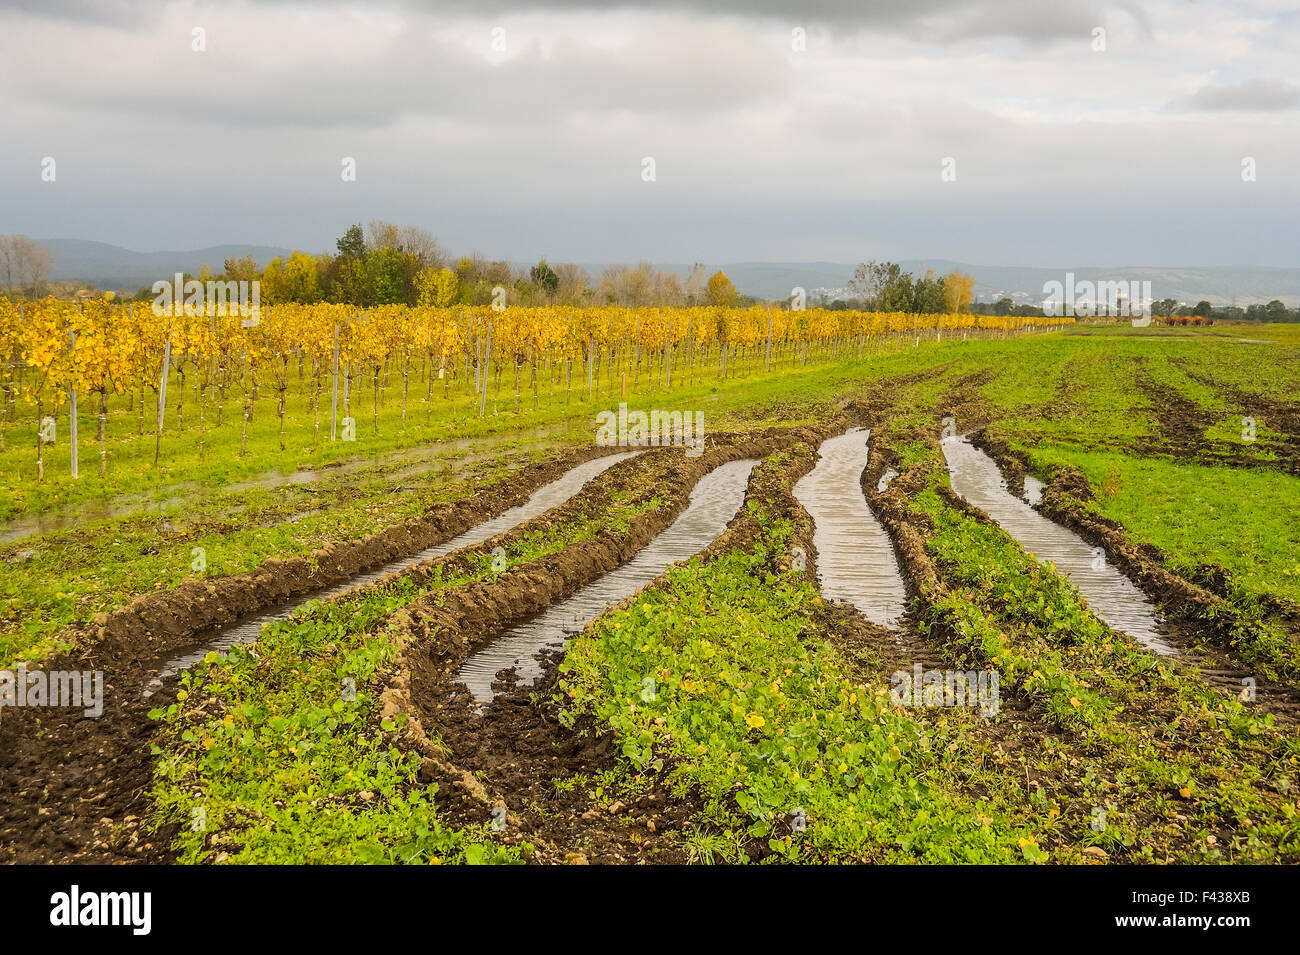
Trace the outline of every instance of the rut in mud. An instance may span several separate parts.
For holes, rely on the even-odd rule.
[[[422,667],[414,688],[420,723],[438,739],[437,746],[421,748],[428,755],[421,772],[422,781],[439,785],[440,818],[453,825],[483,824],[496,809],[506,809],[506,826],[499,838],[504,845],[534,845],[530,861],[542,863],[687,862],[684,840],[706,810],[702,795],[693,789],[684,792],[663,773],[644,778],[644,790],[624,801],[591,792],[604,773],[619,769],[623,757],[616,737],[585,715],[570,729],[561,720],[555,681],[562,652],[544,652],[538,681],[530,687],[508,684],[480,709],[454,684],[464,659],[500,631],[444,616],[418,654],[435,665]],[[793,484],[813,470],[821,442],[840,433],[849,422],[840,417],[831,425],[787,431],[782,458],[769,458],[752,473],[744,498],[778,518],[794,521],[797,541],[808,554],[808,574],[815,575],[817,557],[812,520],[792,495]],[[849,606],[825,606],[826,619],[837,621],[833,636],[854,673],[882,675],[919,661],[928,667],[935,663],[910,630],[893,633],[868,621]],[[702,559],[753,546],[760,527],[744,506],[725,531],[703,550]],[[531,602],[545,601],[550,582],[537,573],[509,588]],[[770,852],[766,839],[749,842],[745,849],[756,862]],[[742,449],[746,454],[769,453],[777,448],[751,443]],[[502,599],[477,601],[493,616]],[[772,557],[777,566],[788,566],[789,554]],[[586,561],[557,555],[556,563]],[[857,418],[864,408],[845,414]]]
[[[601,456],[601,448],[584,448],[520,467],[500,479],[455,500],[433,504],[425,513],[371,533],[328,541],[307,553],[285,558],[269,558],[248,572],[207,577],[188,577],[172,588],[140,593],[127,605],[96,617],[92,624],[72,636],[79,647],[93,647],[98,654],[123,657],[155,671],[169,659],[195,647],[201,636],[262,614],[295,597],[322,591],[381,565],[406,559],[422,550],[460,534],[526,500],[530,493],[580,463]]]
[[[625,565],[586,586],[565,601],[516,626],[464,663],[456,679],[465,684],[476,701],[484,704],[494,698],[493,684],[499,671],[513,668],[521,681],[531,685],[543,672],[538,656],[543,650],[563,648],[570,633],[579,632],[609,606],[630,596],[663,573],[666,566],[695,555],[724,530],[741,505],[751,471],[758,462],[752,458],[724,463],[702,478],[691,493],[690,504],[677,520]]]
[[[509,481],[494,485],[467,499],[433,508],[427,517],[359,540],[336,544],[321,555],[321,572],[314,572],[305,558],[268,562],[252,573],[207,581],[189,581],[172,591],[147,594],[80,641],[76,651],[45,661],[47,670],[103,670],[105,677],[103,714],[97,721],[67,708],[5,709],[0,717],[0,862],[164,862],[170,857],[171,828],[152,833],[143,823],[150,812],[148,792],[152,784],[151,746],[156,726],[147,716],[153,702],[142,697],[142,690],[168,658],[166,652],[194,632],[194,619],[231,618],[233,608],[255,610],[271,603],[267,595],[306,591],[313,580],[330,580],[402,554],[410,554],[436,540],[459,534],[525,499],[527,492],[582,461],[601,459],[594,448],[521,469]]]
[[[519,622],[533,619],[597,581],[628,566],[686,511],[692,491],[713,472],[733,461],[742,468],[736,498],[718,526],[702,542],[669,559],[687,558],[702,549],[702,558],[736,543],[734,527],[715,537],[746,493],[754,495],[754,481],[746,481],[754,458],[822,439],[810,429],[774,429],[729,440],[721,435],[701,459],[672,454],[658,480],[642,492],[662,499],[666,506],[640,513],[622,534],[604,534],[574,543],[566,549],[447,594],[418,601],[401,614],[405,649],[381,698],[384,715],[407,714],[406,744],[423,754],[420,782],[438,785],[439,816],[450,826],[475,825],[491,820],[492,806],[506,807],[510,816],[500,838],[504,844],[532,843],[537,851],[529,857],[536,862],[686,861],[676,832],[701,808],[663,782],[627,802],[604,806],[590,795],[588,784],[560,790],[552,781],[580,776],[592,781],[620,765],[621,751],[611,736],[588,722],[572,728],[561,725],[551,689],[559,656],[551,651],[536,666],[542,680],[530,687],[510,684],[480,708],[457,680],[465,662]],[[659,577],[668,558],[661,558],[649,577]],[[743,508],[735,524],[746,523]]]
[[[439,816],[450,825],[478,825],[492,818],[493,806],[507,809],[506,827],[498,838],[505,845],[533,845],[529,860],[538,863],[681,863],[687,861],[682,835],[705,807],[694,791],[682,793],[665,774],[649,776],[632,796],[600,798],[591,791],[605,773],[619,771],[624,758],[615,736],[585,715],[571,728],[562,723],[554,683],[563,652],[543,651],[539,680],[531,686],[509,685],[481,709],[455,680],[464,661],[521,618],[520,604],[537,614],[579,587],[598,580],[597,567],[610,572],[627,565],[682,512],[692,485],[698,487],[710,470],[733,460],[748,472],[752,462],[737,459],[764,456],[785,448],[792,456],[778,469],[759,467],[740,485],[745,499],[797,518],[811,537],[811,523],[789,496],[789,486],[812,466],[812,449],[827,435],[809,428],[783,430],[712,452],[703,462],[676,465],[679,476],[662,482],[673,508],[641,515],[630,529],[631,540],[609,539],[585,541],[532,567],[509,571],[501,580],[486,583],[429,622],[428,636],[411,647],[413,720],[438,741],[419,746],[425,757],[420,780],[438,785]],[[727,528],[698,555],[704,560],[738,547],[748,549],[758,528],[743,505]],[[416,612],[411,623],[418,634],[427,615]]]
[[[856,428],[822,442],[815,468],[794,486],[794,497],[813,519],[815,528],[813,540],[817,556],[817,578],[827,599],[852,605],[870,622],[894,630],[906,610],[907,596],[890,538],[867,504],[862,486],[862,477],[868,463],[870,432]]]
[[[1257,426],[1277,433],[1273,439],[1261,439],[1261,444],[1266,444],[1275,456],[1275,460],[1248,456],[1244,466],[1279,468],[1293,474],[1300,474],[1300,404],[1249,392],[1212,378],[1199,371],[1192,363],[1182,360],[1175,360],[1177,367],[1192,380],[1216,391],[1243,416],[1254,417]]]
[[[215,631],[200,639],[198,647],[171,659],[148,685],[144,694],[147,698],[168,678],[196,663],[211,651],[223,651],[236,644],[255,640],[265,625],[286,619],[310,600],[327,600],[427,561],[434,560],[460,549],[474,546],[512,529],[571,499],[589,482],[612,467],[635,456],[640,452],[628,451],[599,457],[580,464],[533,493],[527,501],[444,542],[431,546],[412,556],[389,562],[371,571],[358,574],[335,586],[285,601],[270,612]]]
[[[1051,563],[1079,589],[1095,614],[1113,629],[1134,637],[1141,645],[1159,654],[1173,654],[1173,648],[1167,643],[1153,605],[1131,581],[1107,561],[1102,549],[1093,547],[1072,532],[1050,520],[1010,492],[996,462],[963,436],[941,441],[953,491],[994,520],[1042,563]]]

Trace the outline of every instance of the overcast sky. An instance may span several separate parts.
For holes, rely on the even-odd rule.
[[[453,252],[479,251],[513,260],[705,262],[948,258],[984,265],[1300,265],[1300,4],[1293,0],[884,0],[684,0],[613,5],[582,0],[499,0],[320,2],[149,3],[135,0],[0,0],[0,233],[93,239],[147,251],[243,242],[326,251],[350,222],[380,218],[427,227]],[[355,158],[356,182],[342,181],[343,157]],[[41,181],[44,157],[55,158],[55,182]],[[1243,182],[1244,158],[1253,157],[1257,181]],[[654,158],[655,181],[643,180],[644,158]],[[955,182],[941,178],[947,157],[955,160]],[[206,51],[195,52],[194,30],[204,30]]]

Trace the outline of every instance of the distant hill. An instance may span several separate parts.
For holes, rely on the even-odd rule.
[[[1236,304],[1241,306],[1278,299],[1293,307],[1300,303],[1300,268],[1263,268],[1245,266],[1172,268],[1150,267],[1074,267],[1075,280],[1150,281],[1155,299],[1171,298],[1191,305],[1204,299],[1216,305]],[[818,262],[814,263],[737,263],[722,267],[740,291],[761,298],[789,297],[794,286],[804,287],[811,296],[815,288],[846,289],[855,265]],[[1009,296],[1019,304],[1041,304],[1044,284],[1052,280],[1064,283],[1066,268],[1056,269],[975,265],[940,259],[928,260],[902,260],[899,264],[907,271],[921,275],[928,267],[941,274],[957,269],[976,278],[975,293],[982,302]]]
[[[219,273],[226,258],[252,255],[261,267],[274,256],[287,256],[292,250],[280,247],[230,244],[189,251],[137,252],[109,244],[75,239],[42,240],[58,254],[51,276],[55,280],[78,279],[102,288],[137,288],[171,276],[178,271],[196,273],[204,265]],[[1215,305],[1236,304],[1241,306],[1278,299],[1293,307],[1300,303],[1300,268],[1265,268],[1244,266],[1172,268],[1152,267],[1074,267],[1076,280],[1151,281],[1154,298],[1172,298],[1191,305],[1205,298]],[[825,262],[742,262],[708,266],[709,271],[724,270],[740,292],[764,299],[787,298],[795,286],[804,288],[811,299],[820,288],[833,296],[845,295],[856,264]],[[975,293],[982,302],[1009,296],[1019,304],[1041,303],[1044,283],[1064,280],[1066,269],[973,265],[944,259],[899,261],[905,270],[921,275],[928,267],[943,274],[958,268],[976,278]],[[658,266],[685,278],[691,265],[678,263]],[[605,264],[583,264],[594,281],[598,281]]]
[[[77,279],[105,289],[135,288],[171,277],[176,271],[196,273],[205,265],[217,273],[221,272],[226,258],[250,255],[263,267],[272,257],[289,255],[292,250],[276,247],[230,244],[189,251],[138,252],[105,243],[67,238],[41,241],[55,251],[57,257],[50,276],[52,280]]]
[[[1157,299],[1170,298],[1192,305],[1204,299],[1215,305],[1245,305],[1279,299],[1292,307],[1300,303],[1300,268],[1264,268],[1246,266],[1177,268],[1137,267],[1080,267],[1072,269],[1076,281],[1152,281],[1152,295]],[[857,264],[825,262],[786,263],[772,262],[742,262],[725,264],[705,263],[709,274],[721,268],[741,293],[764,299],[788,298],[795,287],[802,287],[812,301],[820,289],[832,298],[849,296],[848,285]],[[1007,296],[1018,304],[1039,304],[1044,300],[1043,285],[1050,281],[1065,282],[1066,269],[974,265],[944,259],[922,260],[911,259],[898,262],[905,270],[920,275],[930,268],[941,274],[958,269],[975,277],[975,294],[980,301],[994,301]],[[684,280],[691,266],[677,263],[657,265]],[[599,279],[605,264],[583,264],[595,282]]]

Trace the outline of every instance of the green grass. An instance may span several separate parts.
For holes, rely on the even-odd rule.
[[[399,724],[379,720],[376,681],[379,671],[395,657],[396,645],[380,636],[356,641],[355,634],[381,622],[400,601],[370,598],[360,608],[355,602],[317,609],[306,619],[290,621],[265,634],[255,647],[210,655],[205,664],[183,675],[177,701],[153,713],[165,723],[162,743],[154,746],[156,782],[153,795],[159,819],[180,824],[175,846],[180,863],[360,863],[517,862],[517,853],[492,846],[486,831],[459,831],[440,825],[433,799],[437,789],[415,785],[420,757],[395,745]]]
[[[979,801],[952,795],[932,783],[950,756],[917,722],[891,706],[887,687],[856,685],[836,647],[815,632],[816,587],[801,573],[773,569],[789,552],[791,525],[750,510],[765,532],[757,547],[671,571],[662,589],[646,593],[630,607],[605,616],[571,644],[561,669],[560,692],[568,697],[567,721],[589,713],[615,733],[623,755],[636,772],[664,772],[675,785],[700,790],[708,803],[692,837],[693,851],[704,857],[741,858],[732,848],[760,840],[770,861],[847,861],[1010,862],[1041,857],[1029,832],[999,821]],[[805,831],[790,834],[786,819],[801,810],[808,823]]]
[[[1300,498],[1300,478],[1274,470],[1227,468],[1071,448],[1041,448],[1034,457],[1047,467],[1065,465],[1078,468],[1090,479],[1098,512],[1123,523],[1137,543],[1152,543],[1170,554],[1175,571],[1193,575],[1200,564],[1217,564],[1230,572],[1234,585],[1244,596],[1272,592],[1300,602],[1300,525],[1295,511]]]

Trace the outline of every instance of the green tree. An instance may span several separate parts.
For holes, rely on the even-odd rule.
[[[933,270],[927,270],[924,276],[918,279],[912,287],[911,303],[907,310],[927,314],[934,314],[944,312],[946,303],[944,279],[936,276]]]
[[[551,268],[544,258],[530,270],[530,278],[533,284],[550,295],[555,293],[559,286],[559,277]]]
[[[344,235],[337,240],[336,244],[340,259],[360,259],[365,255],[366,249],[365,237],[361,224],[354,224],[347,229]]]
[[[406,258],[400,250],[391,247],[369,250],[364,259],[364,305],[398,304],[407,303],[409,289],[407,279]]]

